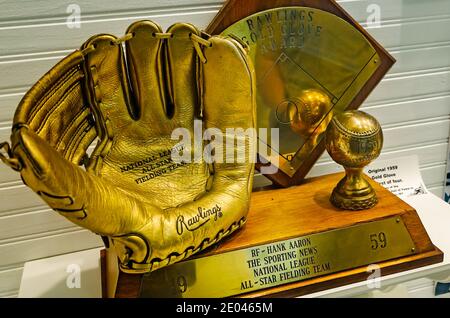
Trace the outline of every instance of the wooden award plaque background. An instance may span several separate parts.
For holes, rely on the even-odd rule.
[[[338,17],[349,23],[352,27],[360,32],[372,46],[378,56],[376,62],[378,67],[368,79],[355,96],[345,107],[346,110],[358,109],[364,101],[396,61],[361,25],[360,25],[340,6],[333,0],[228,0],[206,29],[209,34],[220,34],[229,27],[239,21],[259,12],[267,10],[285,7],[307,7],[321,10],[333,14]],[[291,170],[295,174],[289,175],[279,168],[277,173],[272,173],[265,176],[276,184],[284,187],[301,184],[301,183],[316,161],[321,156],[325,149],[325,144],[323,140],[319,140],[317,145],[312,149],[307,151],[309,155],[300,159],[299,166]],[[300,150],[306,147],[300,146],[296,153],[302,152]],[[260,169],[262,164],[258,163],[255,168]],[[280,156],[280,161],[287,161]]]
[[[371,181],[379,197],[379,204],[373,209],[357,212],[337,210],[329,202],[330,191],[344,174],[335,174],[308,180],[303,185],[286,189],[268,190],[253,193],[247,224],[236,233],[211,249],[199,254],[194,258],[208,258],[209,256],[299,237],[306,235],[351,227],[395,217],[402,221],[408,232],[414,245],[413,253],[403,257],[392,259],[387,259],[376,263],[380,268],[382,276],[436,263],[443,261],[443,253],[433,245],[423,226],[417,213],[413,208],[376,183]],[[360,266],[303,280],[284,284],[239,295],[237,297],[295,297],[368,279],[367,263]],[[107,262],[104,256],[102,266],[104,294],[115,297],[142,297],[141,293],[144,276],[119,273],[116,265]],[[160,288],[162,293],[151,297],[161,297],[165,294],[163,285],[155,287]],[[336,256],[343,251],[336,249]],[[115,292],[110,291],[115,287],[117,279],[117,286]],[[354,240],[362,240],[359,236]],[[370,249],[370,244],[366,247]]]

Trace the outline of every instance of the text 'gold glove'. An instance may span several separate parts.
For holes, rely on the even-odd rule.
[[[255,124],[254,76],[245,51],[236,40],[217,36],[209,37],[189,24],[174,24],[164,34],[157,24],[150,21],[140,21],[131,25],[122,39],[104,34],[93,36],[81,48],[64,59],[44,76],[24,97],[15,114],[10,148],[3,144],[10,158],[2,157],[3,161],[20,172],[25,183],[36,192],[55,210],[73,222],[103,236],[109,237],[117,252],[122,270],[135,273],[151,271],[183,259],[211,245],[243,225],[248,210],[253,176],[253,163],[247,159],[243,162],[230,161],[208,163],[201,159],[196,162],[173,162],[171,152],[194,151],[170,137],[176,128],[184,128],[194,140],[195,119],[202,121],[201,129],[216,128],[224,132],[228,128],[253,128]],[[98,142],[90,157],[85,153],[93,142]],[[245,147],[249,148],[249,140],[245,139]],[[86,165],[86,171],[77,165]]]

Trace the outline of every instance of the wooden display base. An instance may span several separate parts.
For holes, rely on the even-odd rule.
[[[417,213],[413,208],[376,183],[371,182],[377,193],[380,203],[373,209],[356,212],[338,210],[329,203],[329,197],[333,188],[344,174],[335,174],[307,180],[303,185],[286,189],[268,190],[254,192],[251,199],[251,207],[245,227],[215,246],[195,257],[196,261],[215,255],[252,248],[266,244],[307,236],[315,237],[335,231],[350,229],[378,224],[394,219],[403,226],[403,230],[414,245],[407,248],[413,251],[405,256],[387,259],[375,262],[380,268],[382,276],[444,261],[443,253],[433,245],[423,226]],[[367,265],[372,264],[363,262],[357,266],[339,271],[241,294],[242,297],[291,297],[303,295],[368,279]],[[102,265],[104,295],[119,297],[141,297],[142,283],[148,284],[143,275],[134,275],[119,273],[114,256],[108,257],[103,250]],[[358,258],[358,252],[340,250],[338,246],[325,256],[332,260],[345,252],[351,258]],[[396,243],[383,237],[380,243],[375,242],[377,250]],[[360,237],[346,237],[350,244],[365,244]],[[193,261],[188,260],[168,267],[176,266]],[[158,294],[151,297],[163,297],[165,293]],[[376,233],[384,230],[380,227]],[[343,262],[349,262],[344,258]],[[242,260],[244,264],[248,261]],[[326,239],[325,235],[321,239]]]

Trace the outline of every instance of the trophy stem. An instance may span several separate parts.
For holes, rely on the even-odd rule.
[[[365,180],[362,172],[362,168],[353,168],[345,167],[346,175],[337,185],[334,189],[330,199],[331,203],[338,208],[348,210],[363,210],[372,208],[378,203],[378,199],[374,190],[367,180]]]

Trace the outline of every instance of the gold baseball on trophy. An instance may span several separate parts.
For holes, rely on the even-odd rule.
[[[363,168],[379,156],[383,143],[383,136],[381,127],[379,123],[373,116],[361,111],[347,111],[334,116],[329,125],[326,134],[326,148],[332,159],[345,168],[346,176],[337,184],[332,193],[330,200],[333,205],[339,208],[349,210],[360,210],[369,209],[375,206],[378,202],[376,194],[373,188],[365,178],[362,172]]]
[[[308,136],[316,132],[316,136],[319,129],[322,133],[328,125],[329,120],[323,120],[325,115],[329,114],[332,108],[332,104],[328,95],[318,89],[308,89],[303,91],[297,100],[298,106],[298,111],[292,121],[291,120],[293,130],[302,135]],[[321,125],[317,130],[319,124]],[[330,116],[326,118],[332,118]]]

